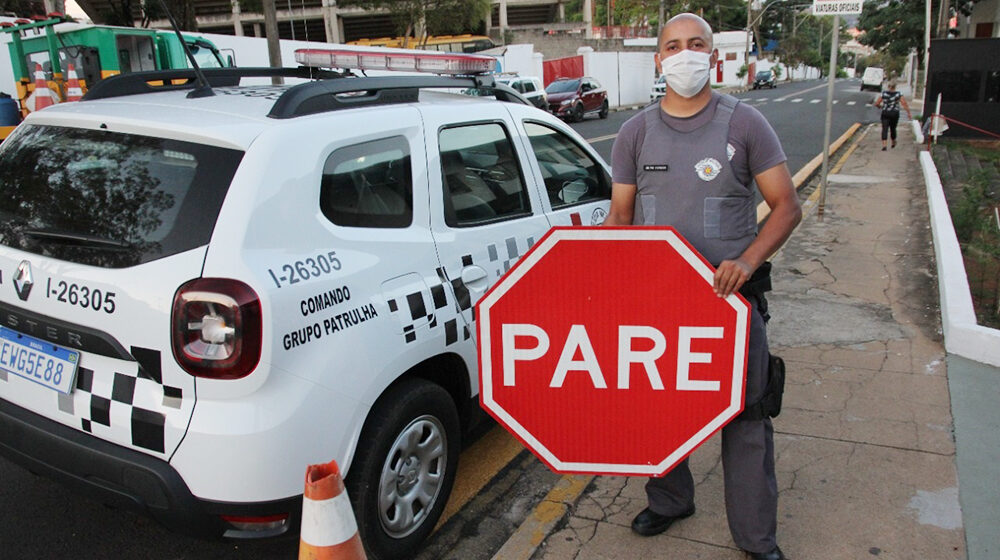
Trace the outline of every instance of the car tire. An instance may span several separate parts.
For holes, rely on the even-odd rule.
[[[434,528],[448,499],[455,478],[460,448],[460,425],[455,404],[448,392],[438,385],[419,379],[406,379],[392,386],[375,404],[363,428],[356,453],[345,482],[355,515],[360,536],[370,560],[397,560],[410,557]]]
[[[603,103],[601,108],[599,112],[599,118],[604,119],[608,118],[609,110],[609,104],[606,99]]]
[[[570,115],[570,122],[579,122],[583,120],[584,116],[584,108],[582,103],[577,103],[579,104],[575,105]]]

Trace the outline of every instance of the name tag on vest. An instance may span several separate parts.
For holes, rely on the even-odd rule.
[[[643,168],[644,171],[668,171],[669,167],[667,164],[654,164],[652,165],[644,165]]]

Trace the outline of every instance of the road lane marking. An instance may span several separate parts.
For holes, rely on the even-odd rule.
[[[856,101],[848,101],[846,104],[850,106],[852,106],[856,104]]]
[[[617,133],[601,136],[593,138],[587,139],[585,141],[591,144],[598,142],[614,139],[617,135]]]
[[[823,100],[821,99],[814,99],[810,100],[811,105],[812,104],[816,104],[821,102]]]
[[[824,83],[798,92],[794,92],[775,100],[783,100],[788,97],[792,95],[800,95],[820,88],[827,87],[827,84]]]
[[[803,101],[804,100],[800,98],[796,98],[791,100],[791,103],[798,103]]]

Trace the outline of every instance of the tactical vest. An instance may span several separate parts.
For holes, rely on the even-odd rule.
[[[720,95],[713,120],[692,132],[680,132],[669,127],[661,118],[659,103],[645,109],[645,137],[639,150],[637,162],[637,192],[633,225],[671,225],[715,267],[724,260],[737,258],[755,238],[757,232],[755,199],[751,185],[743,185],[733,172],[728,153],[729,125],[738,100],[730,95]]]

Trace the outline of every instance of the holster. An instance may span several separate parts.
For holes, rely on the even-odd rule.
[[[785,380],[785,365],[781,357],[769,353],[768,368],[768,381],[762,398],[756,403],[746,406],[744,410],[735,420],[744,421],[755,421],[776,417],[780,414]]]
[[[763,419],[776,417],[780,414],[785,380],[785,366],[782,358],[769,353],[768,358],[767,383],[763,396],[758,402],[745,406],[744,411],[734,420],[749,421],[758,421]],[[767,305],[764,293],[772,289],[770,273],[772,266],[770,262],[765,262],[754,272],[750,279],[741,286],[740,293],[749,300],[758,302],[760,312],[766,323],[768,318]]]
[[[771,277],[772,264],[768,261],[766,261],[758,267],[747,281],[740,287],[739,292],[746,298],[763,294],[772,290]]]

